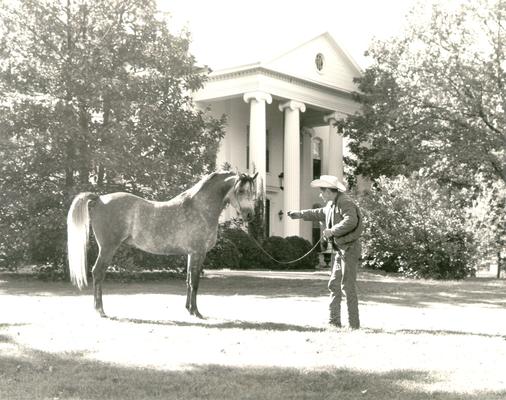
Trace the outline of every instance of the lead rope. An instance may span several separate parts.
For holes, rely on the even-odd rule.
[[[281,261],[276,259],[268,253],[254,237],[250,236],[253,241],[262,252],[272,260],[280,264],[290,264],[295,263],[301,260],[310,254],[319,244],[322,240],[324,236],[323,234],[318,241],[316,243],[307,253],[300,257],[294,260],[288,261]],[[331,257],[333,256],[334,252],[333,246],[331,246],[332,250],[331,251]]]

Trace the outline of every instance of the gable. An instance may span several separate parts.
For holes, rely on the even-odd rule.
[[[328,33],[325,33],[269,61],[262,63],[262,66],[268,69],[309,81],[337,88],[342,90],[351,92],[357,89],[352,79],[361,75],[361,70],[357,65],[342,49],[332,38]],[[319,71],[316,64],[316,57],[319,53],[324,64]]]

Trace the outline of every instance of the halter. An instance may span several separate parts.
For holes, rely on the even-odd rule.
[[[234,194],[228,198],[231,205],[240,212],[242,213],[242,207],[240,203],[237,198],[237,191],[243,180],[248,181],[249,181],[250,185],[250,190],[252,186],[254,179],[244,174],[240,174],[237,178],[231,190]]]

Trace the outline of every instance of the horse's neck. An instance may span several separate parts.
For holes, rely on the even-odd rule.
[[[216,182],[212,182],[205,190],[200,192],[195,195],[194,199],[198,207],[202,210],[207,212],[209,216],[218,218],[220,214],[226,205],[225,198],[232,189],[236,181],[235,179],[226,179],[230,176],[225,177],[221,177]]]

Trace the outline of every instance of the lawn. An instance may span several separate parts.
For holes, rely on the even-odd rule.
[[[461,282],[417,281],[363,271],[359,273],[359,295],[363,328],[357,331],[327,327],[327,271],[306,272],[208,271],[201,282],[198,308],[207,317],[204,321],[189,316],[184,308],[185,284],[183,280],[137,283],[105,282],[104,305],[109,318],[101,319],[93,311],[91,289],[79,292],[65,282],[46,282],[0,275],[0,399],[328,399],[404,399],[486,400],[506,399],[506,280],[475,278]]]

